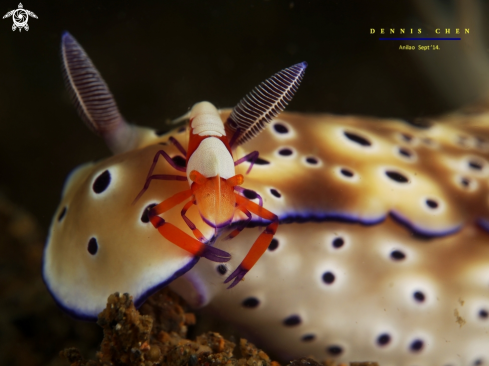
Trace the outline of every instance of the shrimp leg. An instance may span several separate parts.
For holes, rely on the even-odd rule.
[[[243,208],[256,215],[267,220],[271,221],[265,229],[259,236],[241,263],[230,276],[226,279],[224,283],[232,282],[228,289],[237,285],[251,268],[253,267],[268,247],[276,232],[279,223],[276,215],[262,207],[240,195],[235,192],[236,201],[238,205],[237,208],[242,209]]]

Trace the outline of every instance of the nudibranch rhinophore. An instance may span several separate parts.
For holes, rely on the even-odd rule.
[[[130,205],[145,183],[155,152],[163,150],[178,167],[187,165],[173,139],[186,147],[189,129],[180,127],[162,136],[153,130],[124,124],[111,97],[106,99],[98,119],[107,123],[91,125],[105,139],[115,155],[102,161],[81,166],[67,180],[45,250],[43,273],[46,284],[58,303],[74,316],[92,318],[104,307],[107,296],[114,291],[131,292],[139,304],[155,289],[167,283],[196,307],[206,306],[227,321],[237,325],[263,347],[287,359],[304,356],[341,361],[377,361],[382,365],[481,365],[489,363],[489,111],[483,104],[412,125],[400,120],[328,115],[278,114],[260,134],[244,140],[232,153],[238,158],[258,150],[252,171],[245,175],[252,162],[236,165],[236,174],[243,174],[246,180],[240,194],[277,215],[280,225],[267,250],[241,283],[228,291],[222,282],[236,269],[269,222],[253,215],[247,227],[234,239],[224,240],[240,223],[229,225],[217,232],[203,220],[197,209],[188,210],[187,216],[215,248],[232,255],[228,262],[202,260],[163,238],[150,222],[146,207],[159,203],[182,190],[182,181],[154,180],[135,205]],[[177,206],[163,214],[164,219],[192,236]],[[68,34],[63,38],[72,59],[89,64],[88,58]],[[91,77],[106,97],[111,94],[90,62]],[[167,162],[157,165],[157,174],[175,174]],[[220,111],[221,121],[226,122],[231,111]]]

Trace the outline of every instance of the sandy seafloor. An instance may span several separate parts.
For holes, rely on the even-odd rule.
[[[55,307],[41,281],[40,272],[42,246],[66,176],[76,165],[109,156],[108,148],[86,128],[78,117],[65,91],[60,66],[59,45],[62,32],[68,30],[84,47],[108,83],[124,116],[132,123],[164,129],[166,120],[177,117],[198,101],[207,100],[219,107],[231,107],[255,85],[281,69],[303,60],[309,63],[304,82],[287,110],[305,112],[325,112],[411,119],[442,113],[458,107],[479,97],[489,84],[489,64],[486,20],[489,13],[488,5],[483,3],[472,13],[451,3],[432,12],[423,12],[410,1],[193,1],[61,1],[23,2],[24,7],[34,12],[39,19],[29,19],[29,31],[12,31],[12,18],[0,20],[0,195],[30,214],[29,223],[12,224],[18,212],[8,204],[2,214],[2,235],[0,239],[0,364],[39,365],[62,365],[56,353],[63,347],[73,345],[91,354],[100,341],[101,332],[97,326],[72,320]],[[398,49],[401,42],[382,42],[369,32],[371,28],[421,28],[430,36],[437,27],[470,28],[472,32],[459,43],[443,43],[440,51],[402,51]],[[17,2],[1,0],[0,15],[18,7]],[[24,358],[6,359],[13,354],[11,347]]]

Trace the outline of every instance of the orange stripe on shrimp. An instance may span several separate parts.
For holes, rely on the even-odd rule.
[[[276,215],[262,207],[261,199],[259,205],[238,193],[244,190],[239,187],[244,181],[243,175],[235,173],[235,166],[244,162],[251,162],[247,175],[251,170],[254,162],[258,157],[259,152],[255,151],[235,161],[232,152],[233,145],[239,145],[253,138],[279,113],[283,110],[294,94],[303,76],[307,63],[301,63],[285,69],[268,79],[246,96],[234,109],[224,125],[217,110],[209,101],[195,104],[189,114],[190,137],[187,151],[176,139],[169,139],[186,157],[186,167],[177,166],[165,151],[161,150],[156,153],[143,188],[133,202],[137,201],[148,188],[152,180],[170,180],[187,181],[190,188],[168,198],[148,211],[148,216],[152,224],[166,239],[196,256],[200,256],[216,262],[227,262],[231,257],[228,253],[207,244],[207,240],[202,233],[185,214],[195,204],[205,223],[216,230],[216,235],[224,228],[232,224],[236,214],[241,211],[248,218],[239,223],[236,229],[229,234],[228,238],[234,238],[243,230],[255,215],[269,222],[236,270],[224,282],[232,282],[228,289],[238,284],[259,259],[270,243],[277,229],[279,223]],[[182,218],[193,233],[194,238],[172,224],[167,222],[160,216],[170,209],[188,200],[181,212]],[[153,174],[157,163],[161,156],[176,170],[186,173],[186,176]]]

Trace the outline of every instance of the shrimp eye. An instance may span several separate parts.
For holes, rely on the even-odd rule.
[[[239,174],[227,179],[227,183],[232,187],[242,185],[244,181],[243,175]]]

